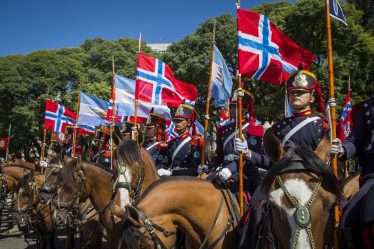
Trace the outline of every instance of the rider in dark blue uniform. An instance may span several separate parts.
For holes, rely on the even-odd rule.
[[[166,127],[165,118],[161,114],[153,113],[153,108],[150,113],[145,126],[145,134],[144,132],[145,140],[143,146],[151,155],[156,165],[157,169],[161,168],[161,164],[164,160],[165,148],[163,145],[165,142],[165,131]]]
[[[316,101],[318,112],[324,112],[323,100],[320,87],[315,75],[307,71],[302,70],[298,70],[291,74],[286,84],[287,90],[287,96],[289,104],[292,109],[292,116],[284,118],[272,125],[271,130],[278,138],[286,150],[291,146],[307,146],[314,150],[325,135],[327,135],[329,130],[328,125],[324,118],[314,113],[311,108],[311,104]],[[260,237],[256,237],[257,233],[256,229],[258,228],[262,214],[265,210],[263,204],[266,204],[263,201],[266,195],[258,188],[255,192],[251,200],[250,214],[249,218],[246,218],[250,221],[245,225],[251,228],[249,232],[243,237],[240,248],[254,248]],[[235,142],[237,153],[242,152],[245,159],[260,167],[267,169],[272,166],[272,162],[268,156],[250,149],[249,144],[246,140],[241,141],[238,137]],[[268,135],[265,132],[265,137]]]
[[[173,119],[177,131],[180,136],[170,141],[167,146],[164,160],[162,164],[161,163],[162,168],[158,170],[159,176],[168,176],[172,175],[175,176],[182,175],[197,176],[197,168],[200,162],[201,150],[201,146],[198,139],[194,136],[195,132],[195,112],[194,108],[186,104],[181,104],[178,108]],[[190,134],[190,128],[192,128],[192,134]]]
[[[333,141],[331,152],[338,155],[338,159],[349,159],[354,156],[358,156],[359,166],[361,167],[360,184],[360,190],[352,199],[344,209],[340,224],[342,234],[343,242],[347,248],[373,248],[374,242],[374,97],[356,105],[352,110],[356,110],[352,131],[344,143],[337,138]]]
[[[220,128],[217,133],[217,144],[216,157],[209,163],[209,167],[212,171],[219,166],[223,167],[218,174],[224,180],[230,179],[236,183],[239,181],[239,156],[235,150],[235,140],[239,135],[239,131],[237,128],[236,120],[237,98],[238,92],[235,91],[230,102],[230,116],[232,116],[232,122],[227,125]],[[262,150],[262,139],[264,131],[262,126],[256,124],[256,120],[253,115],[252,95],[248,91],[243,90],[244,95],[242,99],[243,120],[242,125],[243,136],[247,142],[249,148],[260,153]],[[255,164],[247,160],[243,160],[244,188],[244,192],[252,194],[258,185],[260,180],[258,169]],[[238,185],[234,183],[233,188],[235,192],[238,192]],[[249,196],[247,196],[246,200],[249,201]]]
[[[298,70],[291,74],[287,82],[287,95],[289,104],[292,109],[292,116],[284,118],[274,124],[271,129],[278,138],[286,150],[288,146],[292,143],[297,146],[307,146],[314,150],[325,135],[327,135],[328,128],[328,124],[324,118],[314,113],[311,108],[311,104],[316,100],[317,104],[317,110],[321,112],[325,111],[323,104],[323,101],[319,84],[314,74],[310,72],[302,70]],[[246,143],[236,139],[236,146],[238,151],[242,151],[245,158],[255,164],[261,167],[266,168],[270,167],[271,161],[264,155],[256,152],[249,149]]]

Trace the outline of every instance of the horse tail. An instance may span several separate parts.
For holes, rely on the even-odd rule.
[[[140,232],[134,227],[127,213],[122,217],[122,229],[120,241],[119,246],[120,249],[139,249],[139,244],[138,246],[139,240]]]

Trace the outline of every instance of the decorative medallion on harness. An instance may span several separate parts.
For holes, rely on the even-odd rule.
[[[305,228],[306,227],[310,224],[311,220],[311,216],[309,211],[307,207],[303,206],[298,206],[300,207],[297,207],[295,212],[294,215],[295,220],[298,226]]]

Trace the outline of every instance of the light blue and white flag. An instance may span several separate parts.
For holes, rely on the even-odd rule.
[[[134,106],[135,96],[135,87],[136,81],[119,75],[115,75],[115,93],[114,106],[115,116],[121,116],[123,121],[125,117],[130,117],[134,116],[135,104]],[[170,109],[166,106],[162,105],[158,105],[150,103],[146,103],[138,100],[139,105],[138,106],[138,114],[137,112],[138,117],[142,117],[147,118],[153,106],[154,109],[154,113],[161,114],[167,119],[171,120]]]
[[[328,0],[329,2],[329,8],[330,16],[340,21],[346,25],[348,26],[348,25],[345,18],[343,11],[338,1],[339,0]]]
[[[109,102],[96,97],[86,93],[80,92],[80,103],[78,121],[77,125],[92,133],[95,133],[95,127],[105,124],[105,120]]]
[[[226,101],[230,98],[233,84],[230,72],[229,71],[224,59],[218,48],[214,45],[213,61],[212,70],[211,93],[211,98],[214,98],[216,107],[225,107]]]

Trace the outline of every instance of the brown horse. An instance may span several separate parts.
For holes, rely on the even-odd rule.
[[[73,212],[74,216],[78,216],[77,221],[70,225],[66,226],[67,238],[67,248],[74,248],[74,231],[78,230],[80,235],[80,242],[81,248],[101,248],[102,238],[102,234],[99,228],[99,216],[92,207],[92,203],[88,200],[80,204],[79,209]],[[45,178],[39,190],[38,198],[41,203],[48,204],[52,202],[54,197],[57,193],[58,180],[58,176],[64,164],[65,164],[75,159],[71,157],[60,157],[60,155],[56,155],[54,159],[49,161],[49,165],[45,172]],[[64,226],[67,224],[61,224]]]
[[[54,226],[52,218],[52,214],[53,210],[51,206],[39,203],[37,198],[38,190],[40,186],[44,179],[44,174],[36,174],[35,175],[33,171],[25,176],[18,185],[17,188],[17,196],[16,201],[13,207],[13,214],[18,224],[22,225],[27,228],[34,227],[37,234],[37,248],[48,248],[55,249],[54,240]],[[27,235],[30,231],[26,231]]]
[[[177,229],[181,231],[185,234],[185,248],[238,248],[239,240],[238,232],[236,228],[239,217],[238,212],[239,208],[236,199],[229,191],[216,188],[212,182],[191,177],[173,177],[155,182],[149,187],[134,207],[130,206],[125,207],[127,211],[123,219],[123,229],[121,243],[121,248],[173,248],[177,240],[176,234]]]
[[[14,164],[7,164],[3,166],[0,167],[0,224],[1,222],[1,217],[2,211],[7,205],[7,197],[9,194],[14,192],[18,184],[23,178],[25,175],[29,173],[35,169],[35,165],[32,165],[24,164],[24,161],[21,162],[22,166]]]
[[[269,153],[275,152],[271,157],[277,161],[265,177],[262,184],[264,192],[268,194],[267,199],[269,204],[270,214],[269,218],[272,223],[273,234],[280,248],[311,248],[322,249],[331,242],[333,226],[333,209],[340,195],[338,181],[331,169],[326,163],[329,156],[330,148],[330,141],[326,139],[322,140],[315,152],[306,147],[297,147],[291,148],[285,153],[279,142],[269,129],[265,137],[274,136],[268,140],[264,138],[265,150]],[[275,142],[265,144],[269,140]],[[261,247],[259,242],[257,248]]]
[[[106,169],[87,163],[79,163],[75,160],[66,164],[62,169],[61,174],[61,186],[58,191],[56,198],[55,204],[58,209],[57,216],[61,219],[65,219],[64,215],[61,211],[89,198],[94,206],[100,217],[100,221],[104,228],[104,235],[108,235],[107,241],[115,247],[119,234],[115,228],[124,212],[120,205],[127,204],[139,196],[141,192],[145,190],[151,182],[155,181],[158,177],[154,163],[151,157],[144,148],[140,148],[133,140],[128,140],[117,147],[114,160],[114,165],[119,167],[113,174]],[[128,192],[127,203],[123,202],[124,198],[118,194],[117,188],[126,188]],[[119,181],[123,175],[123,181]]]

